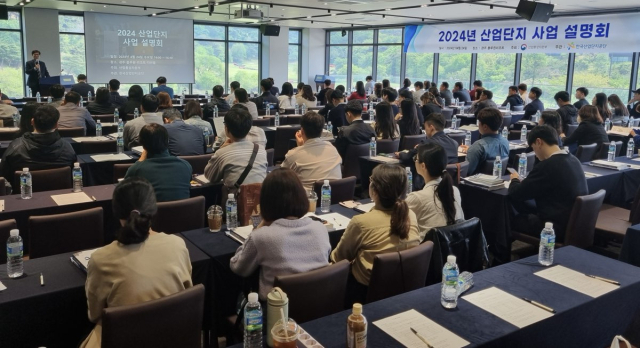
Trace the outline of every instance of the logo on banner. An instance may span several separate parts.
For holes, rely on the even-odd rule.
[[[527,48],[528,47],[527,44],[522,44],[520,48],[522,51],[525,51]]]
[[[568,50],[575,49],[576,49],[576,45],[572,42],[570,43],[568,43],[567,46],[568,46],[567,48]]]

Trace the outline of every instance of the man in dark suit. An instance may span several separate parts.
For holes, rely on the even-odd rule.
[[[369,143],[372,137],[376,139],[376,134],[373,128],[368,124],[364,123],[361,117],[363,107],[361,102],[357,100],[351,100],[346,105],[345,110],[347,121],[349,125],[340,129],[335,144],[336,148],[344,161],[344,159],[348,145],[360,145]]]
[[[39,80],[42,78],[46,78],[50,77],[45,63],[39,59],[41,53],[37,50],[33,50],[32,55],[34,59],[27,62],[26,63],[25,71],[28,76],[27,84],[31,91],[32,96],[35,97],[38,92],[39,92],[40,86]]]
[[[532,101],[526,105],[524,109],[525,113],[522,120],[531,120],[532,116],[536,114],[537,111],[544,112],[544,105],[539,99],[542,94],[542,90],[537,87],[532,87],[529,93],[529,99]]]
[[[273,83],[268,79],[264,79],[260,82],[262,93],[259,97],[251,99],[256,105],[257,109],[265,109],[265,102],[269,102],[270,110],[275,105],[279,105],[279,101],[271,92],[271,88],[273,87]]]
[[[324,83],[323,88],[320,90],[316,96],[317,99],[320,103],[320,105],[326,105],[327,102],[326,97],[326,93],[327,89],[329,89],[331,84],[331,80],[329,79],[328,79],[324,81]]]
[[[91,92],[92,97],[95,97],[95,88],[86,82],[87,78],[85,74],[80,74],[76,77],[78,82],[71,87],[71,91],[74,92],[78,93],[80,95],[84,98],[88,98],[88,93]]]
[[[450,106],[453,98],[452,92],[449,89],[449,84],[445,80],[440,86],[440,92],[441,96],[445,99],[445,105],[443,106]]]
[[[117,109],[125,105],[128,101],[127,97],[120,96],[118,92],[119,88],[120,88],[120,84],[119,80],[115,79],[113,79],[109,81],[109,88],[111,96],[111,104],[115,105]]]

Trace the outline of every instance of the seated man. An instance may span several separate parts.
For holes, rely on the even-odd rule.
[[[471,102],[469,91],[465,90],[463,85],[462,82],[457,82],[454,84],[453,93],[453,98],[455,99],[457,98],[459,102]]]
[[[486,108],[494,108],[498,109],[496,103],[492,100],[493,94],[490,90],[486,90],[482,90],[479,101],[476,104],[474,115],[477,117],[480,111]]]
[[[298,174],[306,190],[312,190],[315,181],[328,179],[329,180],[338,179],[342,178],[341,168],[342,160],[335,147],[328,141],[321,139],[324,127],[324,117],[313,111],[309,111],[301,118],[301,128],[296,134],[296,142],[298,146],[290,150],[286,155],[282,167],[291,169]]]
[[[34,132],[26,132],[23,136],[12,141],[4,153],[2,159],[2,174],[5,178],[7,182],[13,183],[14,177],[14,172],[20,171],[24,168],[28,168],[32,171],[37,170],[50,169],[68,166],[69,167],[73,166],[77,159],[74,151],[69,142],[61,138],[59,134],[56,130],[58,121],[60,116],[58,110],[50,105],[42,105],[37,109],[31,122],[34,128]],[[14,192],[19,192],[19,188],[14,188]]]
[[[95,91],[94,87],[87,83],[87,76],[83,74],[79,74],[77,77],[77,83],[72,86],[70,91],[78,93],[78,94],[84,98],[88,98],[88,94],[90,91],[92,96],[95,96]]]
[[[156,96],[161,92],[165,92],[169,94],[170,98],[173,99],[174,97],[174,92],[173,88],[169,87],[166,85],[167,81],[166,77],[162,76],[161,76],[156,79],[157,86],[152,89],[150,93]]]
[[[252,119],[251,115],[248,111],[241,108],[233,108],[224,116],[225,132],[227,140],[211,158],[205,169],[205,176],[210,182],[215,183],[223,180],[226,187],[233,187],[236,183],[240,184],[262,183],[267,173],[267,160],[265,148],[257,146],[257,153],[254,161],[248,174],[243,181],[238,183],[239,178],[248,166],[255,148],[253,143],[246,139],[247,135],[252,127]]]
[[[52,85],[49,89],[50,94],[52,98],[52,102],[50,104],[56,108],[62,105],[63,99],[65,95],[65,89],[62,85],[58,84],[54,84],[56,85]]]
[[[397,104],[395,102],[398,96],[398,94],[396,90],[390,87],[387,87],[382,89],[382,97],[383,101],[387,101],[392,106],[393,114],[394,118],[399,112],[399,108]]]
[[[507,139],[498,134],[503,122],[503,117],[500,111],[495,108],[486,108],[478,113],[478,127],[481,138],[468,148],[467,153],[467,161],[469,162],[468,171],[468,175],[480,173],[486,160],[495,160],[498,155],[503,159],[509,157],[509,143]]]
[[[516,174],[511,174],[511,181],[508,191],[509,198],[515,208],[519,213],[511,222],[511,229],[532,236],[539,236],[546,222],[552,222],[556,236],[556,242],[563,242],[568,221],[576,197],[589,194],[582,165],[578,159],[559,148],[556,130],[547,125],[541,125],[532,129],[528,135],[527,144],[534,149],[536,157],[540,160],[526,178],[521,178]],[[535,200],[535,209],[523,203],[531,200]]]
[[[272,82],[268,79],[263,79],[260,83],[262,93],[260,97],[250,99],[256,104],[257,109],[262,110],[260,109],[265,109],[265,104],[267,101],[270,105],[270,108],[274,108],[274,104],[275,106],[279,105],[279,101],[271,92]]]
[[[113,79],[109,81],[109,88],[111,99],[111,104],[112,104],[117,108],[124,107],[128,100],[127,97],[121,96],[120,96],[119,92],[120,84],[119,80],[115,79]]]
[[[75,92],[70,92],[65,95],[63,103],[57,109],[60,114],[60,118],[58,124],[58,128],[74,128],[81,127],[85,129],[85,135],[91,134],[95,134],[96,123],[86,108],[80,106],[80,100],[81,96]]]
[[[522,120],[531,120],[531,117],[536,114],[538,110],[541,114],[544,110],[544,104],[539,99],[542,94],[542,90],[537,87],[532,87],[529,93],[530,102],[527,103],[524,109],[525,113]]]
[[[125,147],[129,149],[139,145],[138,138],[140,130],[147,124],[155,123],[158,124],[163,124],[162,116],[156,113],[158,108],[158,101],[157,97],[151,94],[147,94],[143,98],[140,106],[141,116],[125,123],[123,138]]]
[[[519,106],[524,105],[524,101],[518,93],[518,87],[516,86],[510,86],[508,89],[508,95],[506,99],[502,104],[502,106],[507,106],[505,105],[510,104],[510,108],[512,112],[513,111],[515,106]]]
[[[432,113],[425,118],[424,127],[427,139],[424,143],[437,143],[443,147],[447,156],[447,163],[450,164],[458,163],[458,149],[459,145],[458,142],[448,136],[444,132],[446,121],[444,117],[441,113]],[[403,151],[398,153],[398,156],[402,165],[406,167],[413,165],[413,158],[417,152],[415,148],[408,151]]]
[[[377,136],[373,128],[368,124],[364,123],[361,117],[363,107],[361,102],[357,100],[350,100],[345,107],[345,113],[347,121],[350,125],[340,128],[338,135],[338,137],[335,142],[335,146],[343,159],[345,158],[347,147],[350,145],[355,145],[368,144],[373,136],[375,139]]]
[[[13,104],[13,101],[5,94],[0,91],[0,103],[11,105]]]
[[[267,140],[266,135],[263,129],[259,127],[252,126],[247,135],[246,138],[249,142],[260,145],[262,148],[266,149]],[[221,134],[215,138],[216,140],[213,146],[214,149],[218,149],[225,143],[227,139],[226,134]],[[241,104],[234,104],[230,109],[241,109],[249,112],[248,108]]]
[[[173,108],[165,110],[162,115],[165,127],[169,135],[169,143],[168,145],[169,153],[174,156],[184,156],[201,155],[205,153],[206,145],[202,130],[198,127],[187,124],[182,120],[182,114],[177,110]]]
[[[225,112],[229,110],[230,106],[222,96],[224,92],[224,88],[220,85],[216,85],[213,89],[213,93],[211,96],[211,102],[207,103],[204,107],[203,111],[204,119],[211,118],[214,116],[214,107],[217,106],[218,108],[218,112]]]
[[[190,198],[190,183],[192,176],[192,167],[187,161],[170,155],[168,150],[169,140],[169,136],[167,131],[163,126],[153,123],[152,124],[144,125],[140,131],[140,142],[144,150],[139,160],[128,169],[125,178],[136,177],[142,177],[148,180],[153,187],[155,192],[157,201],[160,202],[178,200]]]
[[[565,91],[561,91],[556,93],[554,97],[558,106],[557,112],[559,115],[561,120],[562,132],[564,134],[568,134],[569,125],[573,124],[577,122],[578,110],[575,106],[571,104],[570,99],[570,95]]]

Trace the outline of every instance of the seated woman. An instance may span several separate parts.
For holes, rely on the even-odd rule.
[[[404,99],[400,104],[400,112],[395,118],[399,126],[400,130],[401,137],[409,135],[418,135],[422,133],[417,115],[416,105],[413,101],[409,99]]]
[[[136,107],[138,110],[141,114],[140,107],[141,103],[144,96],[144,92],[141,86],[137,85],[134,85],[129,88],[128,93],[128,97],[127,101],[119,110],[120,115],[134,114]]]
[[[433,94],[429,92],[422,94],[421,99],[423,105],[421,108],[421,112],[425,120],[430,114],[438,113],[442,113],[442,106]]]
[[[27,102],[23,107],[20,113],[19,125],[20,131],[19,129],[18,137],[20,137],[24,134],[28,132],[33,132],[34,128],[32,124],[33,116],[35,115],[36,111],[41,104],[34,102]]]
[[[262,184],[260,195],[260,202],[262,222],[250,235],[243,245],[239,247],[230,262],[230,267],[233,272],[243,277],[247,277],[260,267],[260,277],[259,298],[264,301],[273,287],[273,283],[276,276],[286,275],[306,272],[326,266],[331,247],[327,231],[322,223],[302,217],[308,212],[309,200],[301,182],[296,173],[287,168],[278,168],[267,175]]]
[[[203,111],[198,101],[194,100],[190,100],[185,106],[184,112],[185,122],[187,124],[195,126],[201,129],[203,132],[208,131],[210,135],[214,135],[212,124],[202,119]]]
[[[157,211],[155,194],[152,186],[144,179],[135,177],[126,179],[115,187],[112,202],[114,216],[118,218],[122,227],[116,234],[116,241],[95,251],[92,255],[87,269],[86,291],[89,319],[97,325],[80,347],[101,347],[101,316],[104,308],[136,304],[157,299],[177,293],[193,286],[191,276],[191,262],[184,240],[176,236],[153,231],[151,227],[151,221]]]
[[[279,104],[279,112],[284,113],[286,109],[292,109],[296,103],[296,100],[293,95],[293,87],[291,83],[285,82],[282,86],[281,94],[278,96]]]
[[[327,87],[325,94],[325,99],[326,103],[322,109],[318,111],[318,113],[327,119],[327,116],[331,110],[334,106],[332,102],[331,96],[332,96],[334,89],[328,88]]]
[[[562,138],[562,124],[560,115],[555,111],[544,111],[541,115],[540,119],[538,121],[539,126],[545,124],[550,126],[555,129],[558,134],[558,145],[561,149],[563,147]]]
[[[113,114],[116,109],[116,106],[111,104],[111,97],[110,93],[108,89],[104,87],[99,87],[96,91],[96,93],[94,101],[88,103],[87,109],[91,115],[102,115]],[[126,115],[121,115],[122,118]]]
[[[398,125],[395,121],[391,104],[385,101],[385,102],[378,103],[375,107],[375,120],[374,129],[377,135],[378,139],[389,139],[393,140],[400,137],[400,130]]]
[[[375,168],[370,179],[369,193],[375,205],[370,212],[354,216],[347,227],[337,247],[331,254],[331,262],[338,262],[346,259],[352,263],[349,291],[351,300],[361,300],[365,298],[371,275],[375,255],[390,252],[402,251],[419,245],[420,241],[416,217],[402,198],[406,191],[407,177],[404,168],[394,164],[382,164]]]
[[[564,146],[569,146],[574,145],[576,149],[577,146],[584,145],[596,144],[599,146],[604,142],[609,142],[607,134],[603,126],[603,120],[598,111],[597,106],[585,105],[578,112],[578,127],[570,136],[566,137],[563,136],[562,141]]]
[[[593,97],[592,101],[592,105],[597,107],[598,112],[602,120],[611,119],[613,115],[610,109],[609,108],[607,96],[605,93],[598,93]]]
[[[300,106],[304,105],[308,108],[317,106],[316,105],[316,97],[314,96],[313,91],[310,85],[304,85],[302,89],[302,93],[300,96],[296,96],[296,104]]]
[[[366,93],[364,86],[364,83],[361,81],[357,81],[356,86],[356,91],[352,92],[347,99],[348,101],[353,100],[367,100]]]
[[[373,93],[368,98],[369,102],[377,102],[382,99],[382,83],[375,83]]]
[[[616,94],[612,94],[607,97],[610,106],[613,111],[612,122],[621,121],[622,126],[626,126],[629,119],[629,115],[630,115],[629,111],[626,106],[622,101]]]
[[[157,96],[158,100],[158,108],[157,113],[162,114],[163,111],[169,109],[173,108],[172,100],[170,96],[167,92],[159,92]]]
[[[249,100],[246,90],[242,88],[239,88],[234,91],[235,97],[234,104],[238,104],[242,105],[247,108],[251,115],[253,120],[258,119],[259,116],[258,113],[256,104],[252,101]]]
[[[416,155],[414,159],[417,173],[424,179],[425,185],[422,190],[413,192],[407,196],[406,201],[409,207],[416,215],[419,227],[420,241],[424,240],[427,233],[433,228],[454,224],[458,220],[465,218],[461,206],[461,198],[458,188],[453,185],[453,180],[446,170],[447,162],[447,154],[442,146],[433,142],[418,146]]]

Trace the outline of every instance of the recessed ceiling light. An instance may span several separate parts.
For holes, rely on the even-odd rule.
[[[272,19],[271,18],[270,22],[274,22],[276,20]]]
[[[422,8],[428,7],[428,5],[426,4],[421,5]]]
[[[334,13],[332,13],[331,16],[336,16],[336,14]]]
[[[307,16],[308,19],[312,18],[312,16]]]
[[[199,9],[201,7],[199,6],[194,6],[195,9]]]
[[[20,6],[24,6],[24,2],[20,2],[19,4]]]
[[[106,6],[108,5],[103,5],[104,8],[108,7]]]
[[[26,0],[27,4],[28,3],[32,0]]]
[[[121,0],[121,3],[126,4],[127,2],[123,0],[122,2]]]
[[[152,16],[156,16],[156,13],[153,13]]]
[[[385,9],[385,11],[392,11],[390,10],[392,9],[389,8]]]

